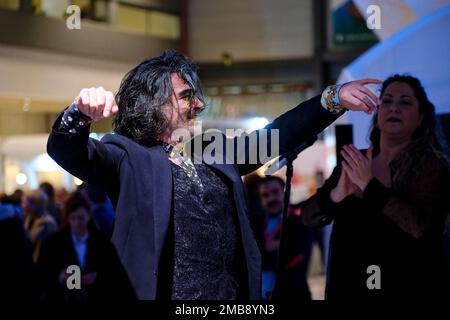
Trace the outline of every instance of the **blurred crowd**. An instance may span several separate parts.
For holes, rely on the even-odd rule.
[[[0,198],[0,251],[2,255],[0,278],[2,285],[2,294],[9,300],[21,299],[63,301],[79,301],[118,298],[133,298],[133,292],[113,246],[110,241],[114,220],[113,206],[104,192],[94,187],[83,184],[74,193],[69,193],[63,189],[56,191],[50,183],[44,182],[35,190],[28,192],[17,190],[10,195],[2,194]],[[68,281],[74,270],[68,270],[69,265],[79,267],[79,279],[73,279],[69,282],[80,283],[81,290],[70,290]]]

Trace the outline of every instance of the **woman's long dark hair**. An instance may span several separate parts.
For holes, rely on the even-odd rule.
[[[419,103],[419,111],[423,118],[421,124],[414,132],[410,142],[405,151],[400,154],[392,163],[394,167],[393,183],[395,188],[402,189],[409,185],[418,176],[429,157],[433,156],[437,158],[446,166],[447,170],[450,166],[447,145],[438,120],[435,113],[435,108],[428,98],[426,93],[419,79],[409,75],[403,75],[395,74],[384,81],[382,85],[380,97],[382,97],[388,86],[395,82],[405,83],[412,88]],[[374,149],[375,154],[379,152],[380,144],[380,137],[381,133],[379,128],[377,128],[377,115],[375,115],[372,128],[370,135],[370,140]]]
[[[194,92],[196,97],[203,101],[202,93],[195,63],[181,54],[173,50],[167,50],[160,56],[148,59],[142,62],[126,74],[122,81],[119,89],[116,95],[116,99],[119,109],[113,120],[113,128],[114,132],[125,136],[143,145],[147,145],[156,140],[163,134],[169,125],[169,121],[164,110],[171,107],[171,98],[173,94],[173,89],[171,79],[171,74],[178,74],[191,88]]]

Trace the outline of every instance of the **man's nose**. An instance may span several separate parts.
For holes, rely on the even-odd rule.
[[[195,97],[195,108],[198,109],[204,109],[205,103],[201,101],[202,100],[197,97]]]

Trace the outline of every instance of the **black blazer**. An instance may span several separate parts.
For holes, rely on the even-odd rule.
[[[169,224],[172,199],[172,175],[170,163],[166,153],[159,144],[141,145],[124,136],[116,134],[108,134],[100,141],[89,139],[89,128],[78,130],[76,134],[65,133],[58,131],[62,114],[56,119],[48,140],[47,149],[48,153],[56,162],[73,175],[88,183],[102,187],[106,190],[115,208],[116,218],[112,240],[134,287],[138,298],[143,299],[156,299],[159,262],[164,245]],[[249,299],[260,299],[260,285],[261,257],[248,221],[246,198],[241,176],[256,170],[262,163],[258,160],[257,164],[211,164],[228,178],[233,190],[247,272]],[[325,110],[320,103],[320,95],[302,103],[279,117],[265,128],[270,129],[279,129],[280,154],[294,149],[313,134],[318,134],[339,117]],[[247,159],[258,151],[246,145],[244,157]]]

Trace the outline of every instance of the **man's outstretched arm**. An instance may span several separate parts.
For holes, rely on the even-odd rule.
[[[323,93],[300,104],[296,107],[281,115],[263,129],[254,132],[249,135],[256,135],[256,138],[248,138],[245,149],[245,163],[241,163],[236,159],[239,171],[241,175],[247,174],[257,169],[272,157],[263,157],[266,159],[261,159],[260,154],[269,155],[272,146],[270,136],[274,130],[278,130],[278,155],[291,151],[306,141],[312,136],[318,134],[331,124],[347,110],[362,111],[369,114],[376,110],[379,100],[375,93],[365,86],[368,84],[381,84],[380,80],[366,79],[347,83],[337,88],[333,86],[328,87]],[[268,134],[267,139],[262,140],[266,143],[260,143],[260,139],[266,133]],[[239,155],[239,148],[236,146],[236,154],[242,159],[242,155]],[[259,150],[264,147],[267,150]],[[251,161],[256,158],[258,161]]]

